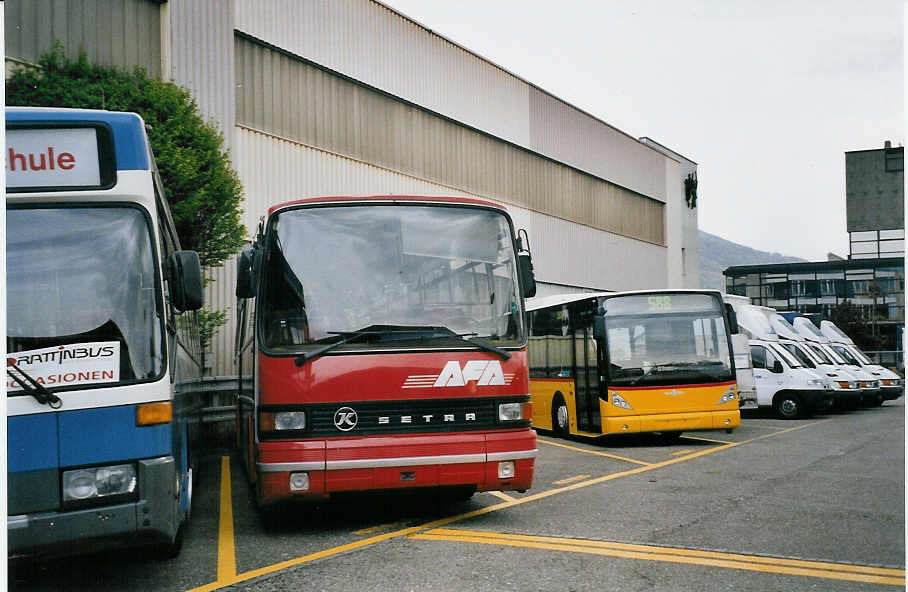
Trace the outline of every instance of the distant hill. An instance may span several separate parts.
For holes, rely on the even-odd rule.
[[[699,262],[700,284],[702,288],[717,289],[725,293],[725,276],[721,273],[727,268],[734,265],[803,262],[807,260],[772,252],[765,252],[732,242],[700,230],[699,235]]]

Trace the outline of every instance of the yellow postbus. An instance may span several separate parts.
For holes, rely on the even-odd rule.
[[[630,292],[573,294],[539,297],[528,301],[530,386],[533,409],[532,426],[563,436],[571,435],[593,437],[619,433],[658,432],[667,441],[676,440],[684,431],[724,429],[730,431],[741,424],[729,335],[738,329],[732,313],[728,312],[718,291],[702,290],[659,290]]]

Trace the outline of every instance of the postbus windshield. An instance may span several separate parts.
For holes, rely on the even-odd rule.
[[[7,213],[7,355],[35,379],[49,387],[91,388],[147,380],[159,376],[164,369],[163,329],[149,221],[141,209],[133,207],[29,207],[10,209]],[[22,394],[21,387],[10,385],[10,394]]]
[[[505,216],[493,210],[473,207],[409,205],[359,205],[310,207],[284,211],[272,216],[267,233],[259,307],[264,350],[276,353],[302,351],[345,339],[339,350],[464,346],[464,336],[497,346],[521,345],[524,340],[524,325],[511,227]]]
[[[687,293],[662,294],[658,293],[604,298],[605,317],[608,351],[608,379],[611,386],[647,386],[722,382],[734,380],[729,351],[727,332],[720,299],[707,294]]]

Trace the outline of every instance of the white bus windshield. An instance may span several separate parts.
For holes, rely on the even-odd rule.
[[[496,346],[523,344],[524,324],[518,290],[516,261],[510,225],[503,214],[481,208],[410,205],[337,206],[293,209],[275,215],[268,230],[260,306],[265,349],[276,353],[306,350],[343,339],[337,350],[407,347],[464,347],[464,341],[455,335],[468,336]]]
[[[609,384],[616,386],[639,386],[722,382],[734,379],[730,358],[726,327],[720,300],[706,294],[660,294],[654,295],[631,295],[604,299],[609,361]]]
[[[7,351],[20,367],[45,386],[87,388],[152,379],[160,375],[164,367],[162,328],[150,226],[142,211],[133,207],[95,207],[23,208],[7,211]]]

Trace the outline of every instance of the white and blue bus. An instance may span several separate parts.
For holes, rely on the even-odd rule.
[[[7,307],[8,548],[10,556],[66,554],[126,545],[152,545],[166,557],[178,554],[191,501],[193,470],[200,442],[201,376],[199,337],[195,311],[202,305],[202,276],[197,253],[180,248],[141,117],[133,113],[47,108],[10,108],[6,109]]]

